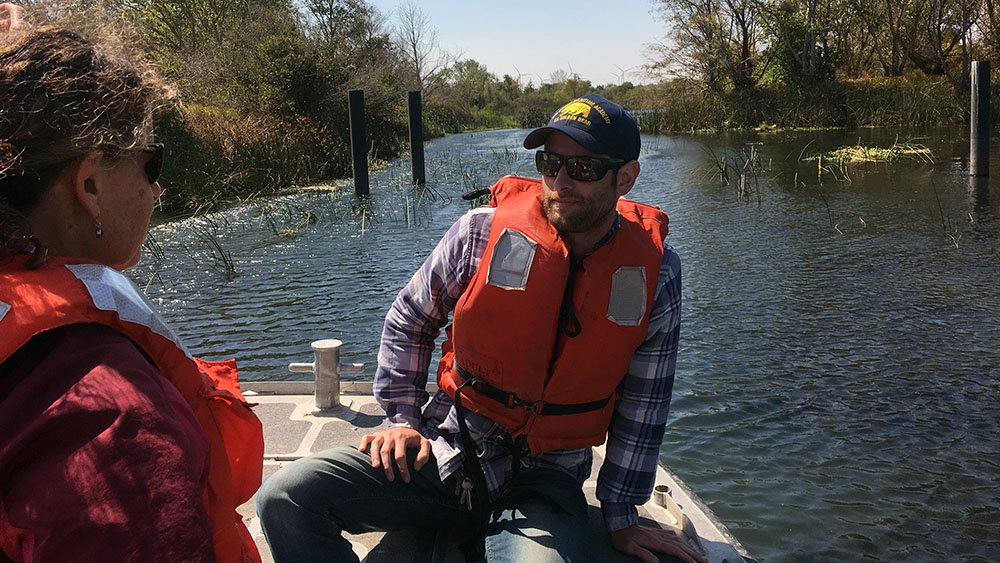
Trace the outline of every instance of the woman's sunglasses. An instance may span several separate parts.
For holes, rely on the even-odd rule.
[[[608,170],[616,170],[625,164],[625,160],[585,156],[564,156],[556,153],[545,151],[537,151],[535,159],[536,167],[539,173],[544,176],[551,177],[557,176],[560,169],[565,166],[568,175],[574,180],[588,182],[597,181],[604,177]]]
[[[156,183],[162,170],[164,155],[164,143],[152,143],[141,149],[135,150],[152,155],[150,159],[144,164],[144,171],[150,184]]]

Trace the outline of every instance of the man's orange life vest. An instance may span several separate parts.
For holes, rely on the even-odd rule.
[[[209,362],[191,357],[175,335],[152,309],[130,281],[118,271],[102,265],[79,260],[54,259],[38,269],[25,269],[26,256],[16,256],[0,263],[0,364],[36,335],[61,326],[82,323],[100,323],[115,329],[136,343],[153,361],[162,374],[177,388],[194,413],[210,444],[209,476],[203,490],[203,498],[211,523],[216,555],[220,563],[261,562],[255,543],[235,509],[253,495],[261,483],[263,450],[262,425],[240,392],[235,361]]]
[[[610,240],[584,259],[572,277],[570,250],[543,213],[540,180],[506,176],[491,188],[495,210],[488,244],[477,272],[456,305],[452,326],[448,328],[438,372],[438,385],[453,398],[460,385],[471,380],[475,384],[462,388],[462,405],[499,423],[515,437],[525,435],[531,453],[596,445],[604,442],[617,397],[616,390],[627,370],[634,352],[647,336],[650,309],[657,286],[668,222],[666,214],[656,208],[621,199],[616,204],[622,223]],[[572,313],[580,324],[571,328],[559,316],[565,292],[571,292]]]

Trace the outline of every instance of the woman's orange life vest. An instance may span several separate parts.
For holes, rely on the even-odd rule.
[[[152,309],[130,281],[118,271],[99,264],[73,259],[52,259],[40,268],[29,270],[24,267],[27,257],[18,255],[0,265],[0,364],[36,335],[61,326],[82,323],[99,323],[109,326],[132,340],[152,359],[158,369],[179,391],[194,413],[210,444],[209,474],[202,493],[212,528],[215,549],[219,563],[261,562],[260,555],[236,508],[251,497],[260,486],[262,474],[263,446],[262,425],[241,394],[234,360],[210,362],[191,357],[175,335]]]
[[[497,422],[515,437],[525,435],[530,452],[600,445],[605,440],[620,383],[626,373],[634,352],[647,336],[650,309],[657,286],[668,222],[667,216],[656,208],[619,198],[620,227],[608,242],[586,257],[572,280],[569,248],[543,212],[540,180],[506,176],[491,188],[495,210],[488,244],[477,272],[456,305],[438,371],[438,385],[454,399],[457,388],[471,378],[480,378],[494,388],[493,399],[468,386],[462,389],[462,405]],[[569,281],[572,294],[572,310],[579,323],[579,333],[571,338],[560,324],[560,309]],[[555,414],[560,408],[588,404],[586,412]],[[501,403],[495,391],[508,394]]]

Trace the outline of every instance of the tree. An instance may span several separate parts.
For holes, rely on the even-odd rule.
[[[474,60],[468,59],[455,62],[444,75],[450,88],[450,98],[453,103],[469,106],[480,109],[484,108],[492,97],[494,86],[498,81],[495,75],[489,72],[485,66]]]
[[[721,93],[730,88],[742,91],[755,86],[767,65],[761,43],[761,33],[757,3],[752,0],[656,0],[660,16],[671,26],[667,42],[652,44],[649,49],[654,61],[647,69],[653,74],[685,74],[700,79],[710,90]]]
[[[590,81],[573,77],[566,80],[559,84],[556,90],[558,99],[569,100],[579,97],[593,91],[593,87]]]
[[[291,4],[285,0],[138,0],[129,2],[121,1],[122,6],[136,14],[147,30],[150,45],[161,53],[177,53],[216,52],[225,45],[228,40],[248,30],[248,22],[269,17],[276,12],[291,13]]]
[[[872,36],[868,31],[863,15],[855,10],[844,0],[830,1],[827,13],[829,33],[827,47],[828,60],[831,66],[836,66],[837,75],[846,78],[858,78],[868,75],[875,66],[874,42]]]
[[[440,86],[442,78],[441,72],[449,66],[454,58],[439,46],[436,29],[431,26],[430,18],[423,12],[415,2],[411,1],[399,7],[397,14],[397,22],[393,35],[393,42],[406,70],[406,83],[408,88],[422,91],[426,94],[430,94]]]
[[[932,50],[935,63],[935,69],[947,76],[953,85],[964,91],[969,87],[969,78],[971,67],[969,37],[969,32],[975,23],[975,6],[968,0],[929,0],[928,11],[929,16],[926,23],[928,42]],[[950,61],[957,46],[959,61],[957,67]]]
[[[1000,2],[997,0],[982,0],[981,10],[981,14],[978,20],[978,25],[979,33],[987,47],[994,57],[1000,56]]]
[[[826,14],[820,13],[828,10],[829,2],[823,3],[819,0],[780,0],[774,1],[758,0],[758,9],[773,40],[772,48],[780,52],[772,53],[783,79],[811,83],[819,80],[833,78],[833,68],[828,59]]]
[[[926,16],[925,11],[928,0],[851,0],[851,6],[862,16],[873,42],[874,51],[886,76],[901,76],[917,43],[921,23]]]
[[[346,40],[358,47],[366,47],[373,41],[385,36],[386,17],[364,0],[304,0],[302,4],[310,18],[309,30],[318,40],[328,43],[334,43]]]

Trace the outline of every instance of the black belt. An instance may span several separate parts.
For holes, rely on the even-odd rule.
[[[611,395],[602,399],[584,403],[562,404],[543,401],[528,402],[521,399],[514,393],[505,391],[494,386],[486,381],[467,372],[455,362],[454,366],[457,374],[464,380],[458,387],[470,387],[478,393],[509,408],[521,407],[537,416],[551,416],[577,414],[598,410],[606,406],[611,399]]]

